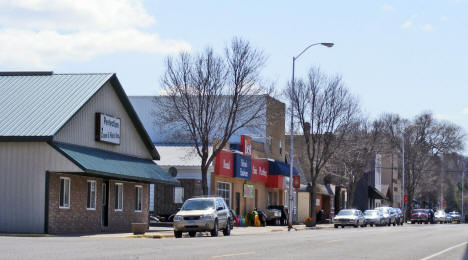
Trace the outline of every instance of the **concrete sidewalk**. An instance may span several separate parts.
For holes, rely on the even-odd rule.
[[[106,238],[154,238],[152,239],[161,238],[173,238],[174,236],[172,228],[166,227],[150,227],[149,231],[142,235],[135,235],[131,233],[100,234],[85,235],[79,237]],[[250,226],[248,227],[235,227],[231,232],[231,236],[255,235],[271,233],[272,232],[288,232],[288,226],[277,226],[255,227]],[[333,228],[333,224],[319,224],[315,227],[310,228],[303,225],[294,225],[290,232],[298,231],[311,230],[330,228]],[[210,236],[208,232],[199,232],[196,236]],[[189,235],[184,233],[184,237]]]

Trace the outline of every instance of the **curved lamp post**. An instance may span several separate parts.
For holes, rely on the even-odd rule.
[[[290,159],[289,192],[289,206],[288,204],[289,212],[288,225],[290,229],[292,227],[293,209],[294,198],[293,197],[293,159],[294,155],[293,140],[293,132],[294,128],[293,119],[293,104],[294,100],[291,94],[291,117],[290,122],[291,120],[290,131]],[[330,48],[334,46],[334,43],[326,42],[320,43],[315,43],[308,46],[301,52],[297,56],[293,57],[292,77],[292,81],[291,85],[292,89],[291,93],[294,93],[295,81],[294,77],[295,67],[295,61],[305,52],[310,48],[317,45],[321,45]]]

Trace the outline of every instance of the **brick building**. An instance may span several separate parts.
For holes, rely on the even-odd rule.
[[[160,156],[138,118],[115,74],[55,74],[51,72],[2,72],[0,78],[0,180],[0,232],[55,233],[84,233],[129,231],[132,223],[148,223],[149,199],[149,183],[178,184],[177,180],[173,178],[152,160],[158,160]]]
[[[161,159],[159,163],[166,170],[172,167],[177,169],[177,178],[181,185],[160,185],[156,184],[150,188],[154,202],[154,210],[155,214],[166,216],[175,213],[185,199],[202,194],[201,185],[200,159],[193,147],[187,140],[180,136],[175,137],[166,129],[161,129],[161,125],[155,125],[157,110],[156,103],[152,100],[156,97],[146,96],[137,96],[130,99],[149,134],[154,144],[165,154],[171,155]],[[229,174],[223,175],[216,171],[216,159],[208,172],[208,189],[210,194],[214,194],[224,197],[229,206],[239,214],[243,215],[255,208],[263,209],[270,205],[284,205],[287,201],[287,179],[283,176],[290,173],[276,171],[276,175],[266,178],[251,179],[252,169],[248,170],[250,175],[246,178],[235,177],[235,169],[231,168]],[[241,135],[252,137],[252,154],[248,160],[251,166],[254,159],[262,161],[268,165],[268,161],[283,163],[285,158],[284,150],[285,116],[285,104],[271,97],[267,97],[265,117],[257,128],[241,128],[237,134],[230,139],[225,152],[232,155],[231,167],[234,167],[235,157],[240,159],[241,154],[240,149]],[[251,195],[245,196],[245,189],[253,190]]]

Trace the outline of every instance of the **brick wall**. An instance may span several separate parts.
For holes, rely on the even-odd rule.
[[[106,229],[101,226],[102,185],[103,179],[99,178],[66,174],[50,173],[49,186],[49,196],[48,233],[98,233],[104,231],[114,232],[125,231],[130,231],[130,223],[139,222],[147,223],[148,219],[149,191],[149,185],[143,183],[123,182],[123,212],[118,212],[114,210],[115,185],[116,181],[110,180],[110,186],[109,205],[108,209],[109,217],[109,224]],[[66,177],[70,178],[70,206],[67,210],[59,208],[60,177]],[[87,180],[92,180],[96,181],[96,210],[88,210],[86,205],[87,199]],[[136,198],[135,185],[141,185],[143,189],[142,200],[142,212],[135,212],[135,200]]]

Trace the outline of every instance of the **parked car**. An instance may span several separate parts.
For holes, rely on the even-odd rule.
[[[452,219],[453,220],[451,215],[450,214],[446,214],[446,223],[452,223]]]
[[[377,210],[367,210],[364,212],[364,216],[366,221],[366,226],[368,225],[372,226],[376,225],[384,225],[386,224],[386,220],[384,219],[382,214],[381,211]]]
[[[223,198],[219,197],[197,197],[186,200],[179,212],[175,215],[173,224],[174,232],[174,236],[178,238],[182,237],[182,232],[188,232],[190,237],[194,237],[197,232],[202,232],[209,231],[213,237],[218,236],[218,231],[222,229],[224,236],[229,236],[232,228],[232,216],[229,208]]]
[[[281,225],[281,211],[277,209],[266,209],[261,211],[266,215],[266,221],[268,225]]]
[[[402,209],[397,208],[393,208],[396,214],[396,221],[398,225],[403,225],[404,223],[404,216],[401,210]]]
[[[414,209],[411,211],[411,215],[410,218],[411,224],[419,223],[420,224],[424,222],[426,224],[430,223],[429,222],[429,218],[428,213],[426,210],[427,209]]]
[[[276,224],[278,225],[287,225],[288,223],[288,213],[286,208],[284,207],[286,206],[278,205],[271,205],[267,207],[267,210],[270,210],[275,209],[280,211],[281,212],[281,216],[279,221],[280,222]]]
[[[435,212],[434,216],[434,220],[436,223],[440,223],[440,224],[448,222],[447,221],[447,219],[445,211],[441,210],[439,210]]]
[[[451,216],[453,222],[455,222],[459,224],[460,222],[461,224],[461,215],[460,213],[456,211],[453,211],[448,214]]]
[[[374,209],[377,210],[381,211],[383,216],[387,221],[387,225],[389,226],[393,224],[395,227],[396,223],[396,214],[394,210],[393,212],[393,208],[389,207],[378,207]]]
[[[360,226],[365,228],[366,224],[366,220],[363,213],[359,210],[355,209],[342,209],[344,210],[340,210],[338,214],[333,218],[333,223],[335,228],[338,228],[340,225],[343,229],[344,227],[345,226],[353,226],[356,228]]]

